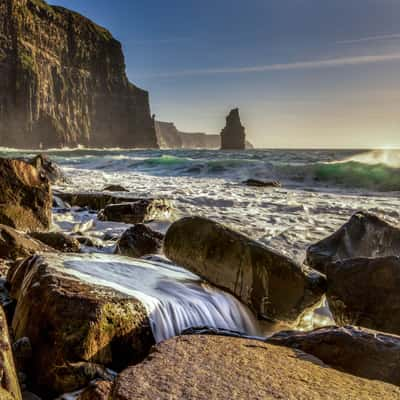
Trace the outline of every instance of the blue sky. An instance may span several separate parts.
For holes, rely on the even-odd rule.
[[[56,0],[50,2],[76,10],[109,29],[124,46],[128,75],[132,82],[150,91],[151,107],[159,120],[173,121],[180,130],[219,133],[224,124],[224,117],[230,108],[238,106],[250,140],[260,147],[363,147],[400,146],[400,0],[235,0],[156,0],[150,1],[128,0]]]

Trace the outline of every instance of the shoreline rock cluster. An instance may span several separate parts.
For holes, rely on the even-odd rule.
[[[7,283],[13,307],[6,307],[10,330],[9,336],[5,314],[0,306],[0,373],[8,378],[0,382],[0,398],[21,400],[23,391],[35,392],[42,400],[53,399],[64,393],[82,389],[76,400],[93,400],[164,399],[255,398],[343,399],[400,398],[400,378],[398,367],[400,363],[399,258],[400,230],[369,213],[356,213],[346,224],[330,237],[310,246],[304,264],[298,263],[262,244],[209,219],[191,216],[174,222],[164,236],[150,229],[146,222],[170,215],[173,206],[166,199],[136,199],[129,193],[100,192],[96,193],[56,193],[64,205],[92,209],[99,217],[133,225],[116,241],[116,253],[135,258],[162,252],[173,262],[200,276],[207,282],[232,294],[251,309],[273,334],[265,338],[245,338],[239,333],[194,327],[178,336],[156,345],[149,322],[148,312],[140,300],[110,287],[84,281],[66,270],[63,260],[69,257],[79,260],[84,268],[88,258],[81,252],[81,243],[71,235],[50,231],[53,200],[49,176],[43,170],[43,164],[1,159],[2,171],[3,213],[8,216],[0,227],[0,257],[8,266]],[[337,326],[329,326],[307,332],[292,330],[303,316],[319,306],[326,298]]]

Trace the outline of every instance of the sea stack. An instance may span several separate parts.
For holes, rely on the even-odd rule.
[[[238,108],[231,110],[226,119],[226,124],[225,128],[221,131],[221,150],[244,150],[246,147],[246,142],[245,129],[242,125],[240,119],[239,113],[239,109]]]
[[[142,147],[149,148],[158,147],[154,124],[150,111],[148,93],[129,82],[125,70],[125,62],[120,43],[105,29],[76,13],[61,7],[51,6],[41,0],[1,0],[0,8],[0,146],[32,148],[43,148],[85,145],[89,147],[121,147],[125,148]]]

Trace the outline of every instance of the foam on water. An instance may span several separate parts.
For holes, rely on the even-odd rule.
[[[109,287],[127,295],[137,298],[144,304],[148,313],[151,327],[156,343],[178,335],[187,328],[205,326],[213,328],[230,330],[253,336],[260,334],[259,328],[256,320],[250,311],[233,296],[201,281],[199,277],[181,268],[170,263],[158,261],[152,261],[100,254],[74,256],[62,256],[62,262],[59,266],[60,270],[89,283]]]

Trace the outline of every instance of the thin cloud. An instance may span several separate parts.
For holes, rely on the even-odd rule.
[[[327,68],[368,64],[372,64],[384,62],[400,60],[400,53],[390,53],[392,54],[359,56],[349,57],[344,57],[328,59],[323,59],[307,61],[301,61],[289,63],[272,64],[255,66],[219,68],[211,68],[187,70],[157,73],[153,74],[145,75],[147,77],[158,77],[163,78],[188,76],[205,75],[232,74],[255,73],[259,73],[271,71],[277,71],[298,70]]]
[[[335,43],[340,44],[350,44],[363,42],[378,41],[385,40],[400,39],[400,33],[395,33],[397,34],[390,34],[374,36],[363,37],[361,38],[346,40],[338,41]]]

